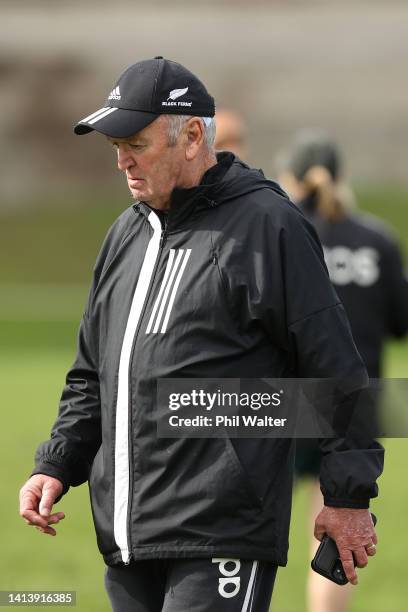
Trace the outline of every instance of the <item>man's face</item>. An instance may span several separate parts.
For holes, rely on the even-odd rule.
[[[168,208],[172,190],[179,184],[180,179],[185,162],[184,148],[182,144],[182,136],[180,136],[175,146],[168,146],[167,118],[161,115],[145,128],[133,136],[126,138],[107,138],[117,150],[118,168],[126,174],[128,185],[134,199],[147,202],[154,208],[163,209]]]

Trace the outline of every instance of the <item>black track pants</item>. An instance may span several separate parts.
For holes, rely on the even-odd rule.
[[[127,566],[107,567],[105,573],[105,586],[111,602],[113,612],[268,612],[277,569],[277,566],[269,562],[218,558],[211,559],[175,559],[136,561]]]

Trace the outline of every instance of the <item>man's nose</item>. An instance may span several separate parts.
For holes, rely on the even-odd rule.
[[[130,149],[123,144],[119,144],[117,148],[117,164],[120,171],[126,171],[130,167],[134,165],[134,161],[131,155]]]

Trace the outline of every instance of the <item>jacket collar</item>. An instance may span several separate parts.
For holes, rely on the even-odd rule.
[[[175,188],[172,193],[170,207],[168,217],[168,226],[178,225],[193,213],[199,209],[210,208],[215,204],[212,197],[219,187],[222,180],[232,165],[235,159],[234,154],[225,151],[217,152],[217,163],[206,171],[201,180],[199,185],[189,188]],[[141,212],[146,218],[153,209],[144,202],[137,202],[133,207],[136,211]]]
[[[206,171],[201,180],[199,185],[189,188],[175,188],[172,193],[171,200],[170,211],[172,211],[191,204],[193,200],[205,196],[206,200],[211,200],[211,195],[216,189],[234,162],[235,156],[229,152],[219,152],[217,155],[217,163]]]

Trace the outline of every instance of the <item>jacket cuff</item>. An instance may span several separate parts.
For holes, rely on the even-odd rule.
[[[358,509],[369,509],[369,498],[365,499],[345,499],[328,497],[324,496],[324,505],[331,507],[347,508]]]
[[[57,503],[68,491],[70,487],[66,472],[61,465],[56,465],[47,461],[41,461],[37,463],[35,469],[31,472],[30,477],[37,474],[42,474],[53,477],[61,481],[63,485],[63,490],[61,494],[57,497],[54,503]]]

